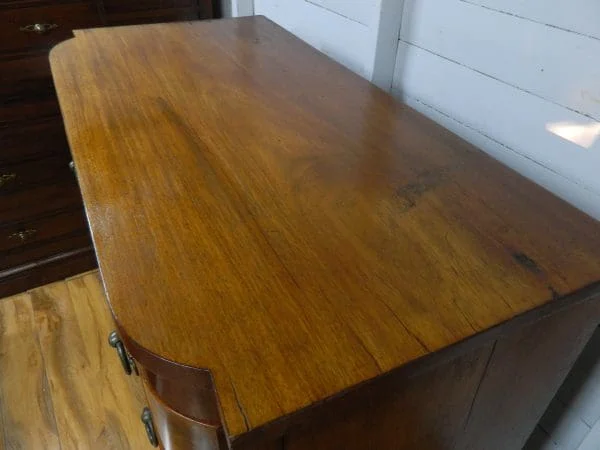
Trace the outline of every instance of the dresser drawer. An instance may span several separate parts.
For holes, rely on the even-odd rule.
[[[0,166],[10,164],[41,158],[53,155],[63,155],[66,159],[70,159],[70,153],[64,129],[63,123],[60,117],[50,117],[48,118],[41,118],[34,120],[0,125]]]
[[[22,81],[11,83],[3,83],[0,87],[0,123],[8,123],[34,119],[39,117],[56,116],[60,116],[60,110],[53,84],[52,78],[47,79],[21,80]]]
[[[181,8],[139,11],[133,12],[122,12],[111,14],[107,14],[107,25],[119,25],[142,24],[172,22],[181,21],[197,20],[199,18],[197,8],[193,7],[189,8]]]
[[[5,55],[0,58],[0,86],[13,85],[23,80],[45,79],[50,81],[52,78],[49,62],[48,51],[45,50],[34,53],[25,53]]]
[[[147,0],[137,1],[127,0],[123,1],[117,0],[104,0],[104,6],[108,25],[135,24],[195,20],[201,17],[212,17],[212,10],[202,14],[199,8],[198,0]]]
[[[0,227],[0,270],[29,261],[33,258],[38,259],[52,254],[65,248],[65,242],[72,242],[71,248],[77,248],[91,244],[85,216],[83,210],[79,209],[44,217]],[[57,247],[53,244],[61,244]]]
[[[68,181],[74,176],[69,168],[68,164],[70,160],[67,154],[56,156],[52,156],[41,159],[28,161],[15,164],[2,164],[0,161],[0,196],[12,193],[16,191],[30,188],[35,186],[58,183]]]
[[[116,0],[103,0],[105,13],[109,14],[129,12],[138,12],[142,11],[166,9],[185,8],[195,7],[198,3],[197,0]]]
[[[0,53],[16,52],[28,49],[41,48],[49,49],[58,42],[68,39],[72,36],[72,29],[96,27],[102,25],[95,3],[64,3],[39,6],[19,7],[19,4],[9,6],[0,6]]]
[[[198,422],[175,411],[163,402],[150,384],[144,379],[144,385],[151,415],[149,419],[150,425],[158,437],[158,441],[162,448],[172,449],[209,450],[225,450],[228,448],[222,428],[218,425]]]
[[[71,181],[49,186],[45,185],[0,196],[0,227],[8,225],[13,222],[19,222],[34,217],[52,213],[61,210],[73,209],[81,206],[82,202],[79,189],[75,180]]]

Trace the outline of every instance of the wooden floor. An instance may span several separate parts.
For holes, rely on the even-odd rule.
[[[136,376],[125,376],[114,350],[107,344],[107,336],[113,327],[97,272],[90,272],[18,295],[0,300],[0,450],[79,449],[150,449],[140,418],[144,402],[144,393]],[[563,415],[558,426],[544,428],[544,418],[526,448],[530,450],[600,449],[600,419],[585,427],[574,423],[587,422],[586,417],[600,418],[600,389],[597,382],[600,378],[600,329],[594,336],[559,393],[553,404],[562,401],[576,413]],[[545,416],[551,417],[552,404]],[[567,403],[562,397],[570,399]]]
[[[125,376],[115,352],[107,343],[107,336],[113,327],[97,272],[91,272],[18,295],[0,300],[0,449],[150,449],[140,418],[144,400],[144,394],[136,376]]]

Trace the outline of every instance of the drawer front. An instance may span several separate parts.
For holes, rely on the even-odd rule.
[[[13,193],[19,190],[27,189],[35,186],[53,184],[71,180],[73,174],[69,168],[68,164],[70,160],[67,154],[56,156],[14,164],[4,164],[0,163],[0,196]]]
[[[34,119],[39,117],[56,116],[60,116],[60,110],[53,84],[52,78],[46,79],[35,79],[31,80],[25,79],[0,85],[0,123],[8,123]]]
[[[65,210],[74,209],[81,206],[82,202],[79,189],[75,179],[71,181],[51,186],[45,185],[5,195],[0,196],[0,227],[9,225],[14,222],[19,222],[30,219],[30,218]]]
[[[69,211],[17,223],[14,223],[0,227],[0,254],[5,254],[27,248],[35,245],[39,245],[76,232],[83,234],[87,234],[87,223],[83,210],[77,209],[78,210]],[[0,261],[0,265],[4,264],[4,261]]]
[[[40,6],[21,7],[17,4],[10,7],[0,6],[0,53],[7,53],[39,48],[49,49],[57,43],[70,38],[73,29],[94,27],[102,25],[95,3],[73,3],[51,4]]]
[[[162,448],[171,449],[210,450],[225,450],[228,448],[222,428],[200,423],[178,413],[167,406],[158,396],[156,392],[148,382],[144,379],[144,386],[150,410],[152,414],[151,425],[158,437],[158,441]]]
[[[48,56],[48,52],[44,50],[33,54],[29,53],[15,54],[5,55],[0,58],[0,86],[12,85],[23,80],[50,80],[52,79]]]
[[[15,228],[14,231],[5,228],[0,230],[2,245],[14,245],[15,239],[10,239],[10,232],[20,232],[30,230],[37,230],[38,234],[33,236],[32,239],[37,239],[37,242],[24,242],[15,247],[4,250],[0,250],[0,272],[23,266],[61,253],[72,251],[78,249],[91,247],[92,243],[87,228],[82,228],[71,230],[64,230],[65,234],[59,234],[60,230],[50,228],[48,224],[38,223],[36,228]],[[69,228],[69,226],[75,226],[75,220],[72,218],[63,218],[63,222],[72,222],[60,224],[63,228]],[[43,233],[50,234],[56,234],[56,236],[42,236]],[[46,228],[41,227],[46,224]]]
[[[189,8],[197,6],[197,0],[128,0],[103,0],[105,12],[108,14],[154,10],[181,8]]]
[[[151,9],[130,12],[126,11],[112,13],[106,15],[107,25],[122,25],[139,24],[158,23],[182,21],[197,20],[199,17],[198,9],[195,7],[189,7],[185,8],[159,9],[155,10]]]
[[[212,17],[212,7],[208,8],[200,7],[198,0],[143,0],[139,1],[125,0],[104,0],[104,7],[106,15],[107,24],[112,25],[136,24],[166,22],[193,20]]]
[[[70,159],[70,153],[62,121],[60,117],[52,117],[48,118],[41,118],[37,120],[0,125],[0,167],[4,165],[17,163],[55,155],[61,155],[66,159]]]

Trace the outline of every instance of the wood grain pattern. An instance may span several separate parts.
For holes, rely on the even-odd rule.
[[[103,299],[101,284],[94,273],[65,282],[59,282],[31,292],[36,324],[44,357],[53,400],[58,431],[62,449],[96,448],[117,449],[136,449],[149,448],[139,418],[142,407],[143,394],[139,381],[127,377],[123,372],[113,350],[107,343],[107,335],[112,328],[109,314]]]
[[[0,302],[0,448],[8,450],[13,449],[39,449],[56,450],[60,449],[51,397],[45,371],[43,357],[33,324],[33,315],[30,294],[23,294]]]
[[[412,379],[401,376],[388,377],[386,381],[349,394],[339,401],[327,405],[314,414],[308,426],[293,428],[285,437],[285,450],[342,450],[411,449],[430,450],[452,449],[462,434],[469,409],[488,361],[493,345],[489,344],[477,350]]]
[[[279,421],[284,423],[279,434],[268,433],[275,427],[254,430],[233,442],[231,448],[238,450],[261,450],[279,442],[281,450],[344,450],[381,449],[406,450],[419,449],[440,450],[521,449],[579,353],[600,320],[600,301],[581,303],[500,337],[495,340],[444,362],[438,361],[433,367],[413,373],[401,370],[390,373],[308,411]]]
[[[119,324],[137,344],[170,362],[211,369],[228,433],[232,438],[441,349],[544,306],[597,282],[600,276],[600,233],[596,222],[490,158],[330,60],[262,17],[237,20],[81,31],[51,52],[51,65],[110,304]]]
[[[47,161],[38,160],[32,168],[33,160],[50,156],[70,157],[50,72],[48,52],[53,45],[72,36],[72,29],[111,25],[211,18],[218,14],[218,0],[126,0],[122,1],[84,0],[64,1],[42,0],[0,0],[0,176],[13,173],[15,169],[27,169],[25,173],[20,173],[16,181],[6,184],[0,183],[0,194],[35,184],[50,184],[49,179],[57,183],[72,180],[72,174],[64,167],[61,171]],[[95,259],[88,254],[81,256],[92,243],[87,239],[81,240],[77,253],[72,250],[73,239],[66,238],[20,252],[17,256],[5,257],[1,255],[3,263],[0,273],[0,296],[12,294],[95,267]],[[56,202],[70,195],[54,191],[50,200],[43,193],[46,189],[32,190],[26,197],[15,198],[23,215],[19,219],[31,219],[40,205],[56,206]],[[22,27],[37,24],[57,25],[44,33],[24,31]],[[0,214],[1,225],[6,225],[5,221],[16,220],[6,213]],[[15,163],[25,163],[17,168],[4,166]],[[81,202],[78,197],[75,201],[81,207]],[[53,230],[54,235],[61,230]]]
[[[71,279],[43,287],[0,301],[0,449],[96,449],[135,450],[150,449],[139,416],[146,402],[141,381],[136,377],[125,376],[116,357],[107,343],[107,334],[113,327],[96,270]]]

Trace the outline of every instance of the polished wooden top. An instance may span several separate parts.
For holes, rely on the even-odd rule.
[[[266,19],[258,18],[83,30],[51,52],[52,68],[109,302],[118,323],[134,342],[167,360],[212,371],[227,432],[234,437],[367,380],[597,282],[600,276],[600,226],[592,219],[528,181],[326,57]]]

